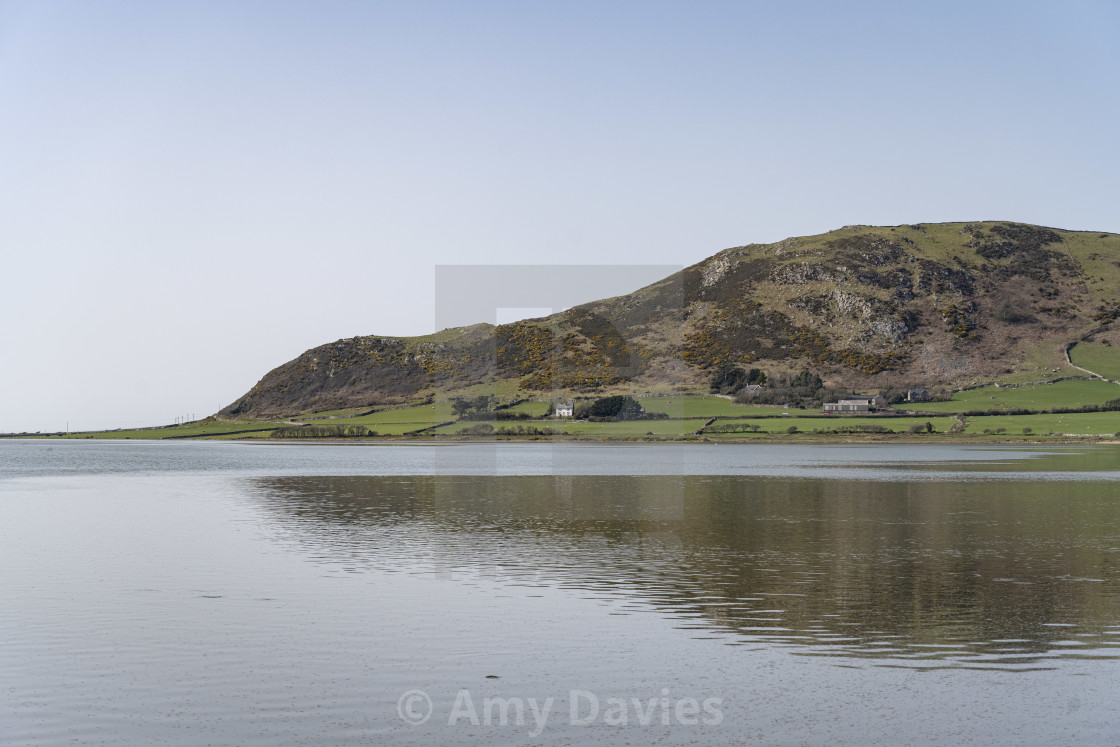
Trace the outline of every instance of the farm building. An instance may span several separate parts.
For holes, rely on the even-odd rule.
[[[863,402],[867,404],[869,409],[873,409],[887,407],[887,401],[881,394],[871,395],[862,395],[854,394],[846,397],[839,402]]]
[[[907,393],[907,401],[914,402],[924,402],[929,401],[930,397],[929,391],[926,389],[909,389]]]
[[[868,401],[864,399],[844,399],[834,403],[826,403],[822,406],[824,414],[836,413],[853,414],[868,413],[871,409]]]
[[[574,404],[569,402],[567,403],[555,403],[555,417],[572,417],[574,414]]]

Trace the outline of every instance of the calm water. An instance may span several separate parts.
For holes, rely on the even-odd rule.
[[[1030,448],[492,444],[351,446],[0,441],[0,744],[584,744],[886,744],[911,743],[1118,744],[1120,738],[1120,447]]]

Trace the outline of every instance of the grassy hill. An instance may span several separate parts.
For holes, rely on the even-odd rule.
[[[723,365],[758,367],[771,372],[815,371],[832,387],[870,390],[900,386],[950,389],[985,382],[1018,383],[1086,375],[1075,366],[1117,373],[1120,363],[1112,345],[1120,304],[1120,235],[1062,230],[1003,221],[874,227],[850,226],[820,235],[731,248],[632,294],[583,305],[549,317],[499,326],[481,324],[414,338],[368,336],[343,339],[311,350],[266,374],[256,386],[219,414],[225,417],[254,418],[432,401],[484,392],[508,399],[631,393],[706,392],[709,373]],[[1072,344],[1073,366],[1065,356]]]

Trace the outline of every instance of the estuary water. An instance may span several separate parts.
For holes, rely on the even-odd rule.
[[[338,445],[0,440],[0,744],[959,744],[1117,744],[1120,729],[1120,446],[1060,447],[519,444],[515,443]]]

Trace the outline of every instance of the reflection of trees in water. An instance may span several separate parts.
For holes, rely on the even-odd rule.
[[[573,476],[521,477],[424,476],[420,477],[287,477],[252,479],[252,492],[278,521],[279,531],[323,559],[372,568],[473,574],[500,582],[556,585],[652,605],[699,628],[812,646],[807,652],[943,659],[982,655],[1005,663],[1020,656],[1024,665],[1077,634],[1082,644],[1062,646],[1072,656],[1100,647],[1093,635],[1120,622],[1120,597],[1114,559],[1120,560],[1120,507],[1113,502],[1114,483],[921,482],[901,483],[743,477],[663,477]]]

